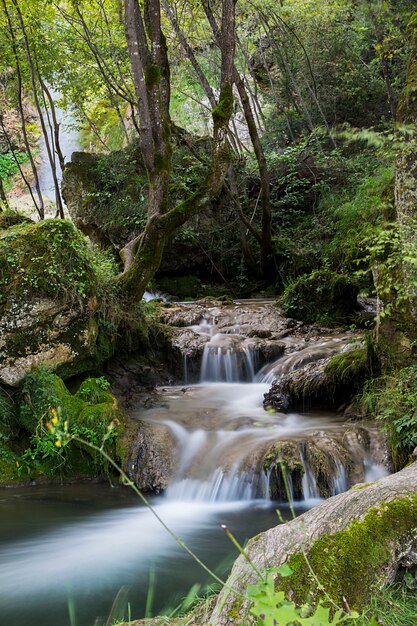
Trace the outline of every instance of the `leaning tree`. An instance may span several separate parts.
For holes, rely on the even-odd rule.
[[[233,92],[235,33],[235,0],[221,0],[220,46],[221,60],[220,91],[216,105],[212,110],[213,130],[211,159],[207,174],[197,190],[176,206],[170,209],[169,200],[171,170],[173,154],[169,108],[170,98],[170,70],[166,40],[162,29],[160,0],[144,0],[143,5],[139,5],[138,0],[124,0],[124,24],[134,84],[139,125],[139,145],[148,180],[148,200],[147,221],[144,231],[125,246],[121,253],[125,268],[117,279],[122,297],[132,301],[141,298],[149,282],[159,267],[165,243],[175,230],[216,198],[221,192],[229,164],[228,128],[233,109]]]

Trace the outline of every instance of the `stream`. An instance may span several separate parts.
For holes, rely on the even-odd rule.
[[[285,520],[290,518],[288,502],[271,500],[271,469],[265,473],[262,463],[268,448],[278,440],[301,441],[300,463],[304,469],[300,493],[290,493],[297,515],[321,500],[317,478],[305,452],[304,442],[335,434],[350,441],[352,462],[363,466],[362,479],[376,480],[388,471],[372,457],[371,448],[348,439],[349,427],[340,415],[330,411],[271,413],[264,410],[262,402],[272,380],[325,354],[333,354],[343,349],[351,338],[333,336],[299,347],[291,336],[284,339],[285,353],[266,364],[259,361],[256,351],[250,349],[247,338],[235,332],[221,332],[216,320],[203,319],[185,330],[205,339],[200,360],[199,383],[159,388],[158,402],[149,408],[132,411],[140,420],[163,427],[175,443],[172,450],[174,471],[166,492],[151,499],[157,513],[219,576],[225,577],[238,553],[220,528],[225,523],[240,542],[278,523],[277,508]],[[116,597],[121,612],[113,615],[119,619],[128,617],[128,602],[133,617],[144,616],[147,602],[154,614],[174,608],[196,583],[204,585],[210,582],[207,574],[183,551],[149,511],[125,488],[92,483],[68,486],[38,486],[0,491],[0,623],[9,626],[97,626],[106,624]],[[346,466],[336,457],[330,488],[331,493],[339,493],[353,484]],[[184,357],[184,381],[190,378],[187,361]],[[367,431],[372,442],[374,428],[369,426]],[[70,623],[70,608],[76,618]]]

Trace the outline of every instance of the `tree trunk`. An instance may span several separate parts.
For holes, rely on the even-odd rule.
[[[36,59],[33,55],[31,50],[26,28],[21,10],[19,5],[18,0],[12,0],[18,16],[22,35],[31,78],[32,92],[42,130],[43,137],[53,178],[57,210],[60,216],[64,217],[61,195],[57,175],[56,164],[50,140],[38,94]]]
[[[405,314],[406,331],[411,340],[417,339],[417,331],[416,327],[417,317],[417,247],[415,236],[417,225],[417,143],[415,138],[403,138],[403,145],[398,151],[396,161],[395,201],[402,251],[402,259],[404,287],[406,300],[401,302],[400,315],[403,319]],[[411,18],[408,29],[408,33],[410,45],[410,54],[405,87],[401,95],[398,107],[397,116],[398,121],[404,125],[415,126],[417,119],[417,12]]]
[[[261,270],[264,274],[267,270],[268,258],[271,251],[272,243],[272,213],[270,199],[270,179],[265,156],[259,135],[250,100],[247,93],[243,80],[234,64],[233,65],[233,80],[237,89],[254,151],[257,160],[260,179],[261,189],[260,197],[262,209],[261,230]],[[220,41],[220,32],[213,13],[210,0],[206,0],[203,4],[203,7],[218,45]]]
[[[28,189],[40,219],[44,220],[44,203],[41,191],[37,169],[32,153],[26,130],[26,123],[23,104],[22,89],[22,75],[18,51],[18,44],[15,31],[7,5],[5,0],[1,0],[7,20],[13,53],[16,64],[18,106],[24,144],[31,166],[38,201],[35,200],[30,183],[27,181],[19,164],[18,163],[19,170]],[[14,151],[11,146],[12,153]]]
[[[0,176],[0,212],[4,210],[2,209],[7,209],[9,208],[6,194],[4,190],[3,183],[3,182]]]
[[[170,76],[165,38],[161,29],[160,0],[145,0],[143,15],[136,0],[125,0],[125,29],[137,100],[139,119],[139,144],[147,173],[149,186],[148,197],[148,217],[145,231],[122,250],[122,258],[124,262],[124,271],[117,279],[121,297],[131,303],[142,298],[147,285],[159,267],[165,243],[170,235],[209,202],[218,196],[222,189],[229,162],[228,126],[233,107],[233,94],[232,90],[234,47],[234,16],[235,0],[223,0],[222,8],[221,80],[219,102],[213,110],[213,147],[211,168],[200,189],[183,202],[168,211],[168,200],[172,153],[171,138],[171,122],[169,114]]]

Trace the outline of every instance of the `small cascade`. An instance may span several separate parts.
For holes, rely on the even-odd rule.
[[[346,469],[339,459],[335,458],[334,461],[335,461],[336,471],[334,476],[332,480],[332,487],[331,491],[332,495],[337,495],[344,492],[348,490],[349,486],[349,482],[347,473]]]
[[[187,385],[188,385],[188,357],[186,353],[184,353],[183,356],[183,374],[184,384]]]
[[[143,296],[143,300],[146,302],[157,299],[167,302],[167,298],[162,294],[154,292],[146,291],[145,291]]]
[[[201,335],[205,335],[211,337],[213,333],[216,326],[215,318],[214,316],[210,318],[204,316],[199,323],[200,324],[190,326],[190,329],[197,333]]]
[[[268,329],[269,318],[274,319],[275,309],[271,309],[260,325],[254,329],[252,312],[244,309],[236,319],[236,307],[228,307],[224,314],[221,305],[205,309],[200,305],[197,311],[186,315],[187,324],[183,324],[176,308],[170,313],[176,329],[175,346],[183,355],[184,380],[187,387],[165,389],[162,404],[148,413],[147,421],[166,425],[175,441],[171,478],[165,496],[170,502],[232,502],[258,499],[289,500],[310,507],[323,497],[338,494],[371,476],[383,475],[381,456],[376,455],[370,429],[343,424],[343,418],[329,411],[305,412],[268,412],[263,409],[263,400],[272,381],[308,364],[352,348],[352,335],[348,333],[307,340],[299,336],[279,336],[280,322]],[[198,376],[198,364],[200,368],[199,385],[188,384]],[[271,362],[259,370],[259,363]],[[284,466],[286,470],[285,479],[281,472]]]
[[[241,471],[238,465],[234,465],[229,471],[222,468],[218,468],[205,480],[199,480],[191,478],[186,478],[174,482],[167,490],[166,495],[167,499],[175,501],[222,502],[231,501],[248,501],[258,499],[269,499],[268,492],[268,483],[267,478],[264,473],[256,470],[250,471]]]
[[[225,335],[218,333],[212,337],[210,341],[205,345],[202,358],[200,382],[224,382],[228,383],[245,382],[252,382],[255,377],[255,353],[245,346],[240,336],[236,335]]]
[[[307,502],[316,500],[320,498],[320,493],[315,474],[314,474],[313,470],[303,454],[301,454],[301,461],[303,465],[304,470],[304,474],[302,480],[302,494],[303,500]]]

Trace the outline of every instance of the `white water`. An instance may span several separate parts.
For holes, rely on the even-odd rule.
[[[71,159],[72,153],[81,150],[81,145],[77,128],[77,123],[71,111],[65,111],[58,106],[55,106],[57,119],[60,126],[60,146],[66,163]],[[49,161],[45,142],[42,136],[40,149],[41,165],[39,176],[41,191],[44,196],[55,203],[55,191],[52,170]],[[56,157],[57,180],[60,186],[62,180],[62,172],[58,158]],[[55,101],[59,98],[59,94],[52,91],[51,94]]]

